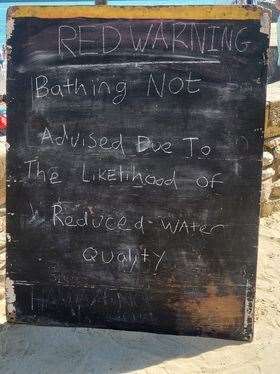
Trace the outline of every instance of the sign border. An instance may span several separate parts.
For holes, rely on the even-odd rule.
[[[58,19],[77,18],[81,18],[123,19],[178,19],[201,20],[260,20],[266,11],[262,7],[256,6],[237,6],[239,5],[218,6],[132,6],[75,6],[13,6],[8,8],[7,15],[7,19],[16,18],[25,18],[29,17],[44,18],[48,19],[53,18]]]

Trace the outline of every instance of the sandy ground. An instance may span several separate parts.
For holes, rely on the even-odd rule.
[[[246,343],[206,338],[168,336],[143,333],[136,333],[94,329],[42,327],[22,325],[10,325],[5,322],[4,306],[3,279],[5,252],[4,233],[0,234],[0,364],[0,373],[11,374],[43,374],[47,373],[62,374],[104,374],[110,373],[114,374],[125,373],[166,374],[218,373],[227,374],[275,374],[280,372],[280,216],[280,212],[270,217],[261,220],[257,287],[255,337],[253,343]]]

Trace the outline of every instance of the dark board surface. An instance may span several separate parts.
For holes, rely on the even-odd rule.
[[[12,50],[8,68],[8,140],[10,147],[7,158],[7,187],[8,231],[7,271],[8,317],[10,321],[57,325],[74,325],[181,334],[194,334],[248,340],[252,339],[257,248],[265,94],[267,34],[260,32],[260,20],[104,19],[90,18],[50,19],[34,17],[15,17],[9,44]]]

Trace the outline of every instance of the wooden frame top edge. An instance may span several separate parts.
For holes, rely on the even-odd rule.
[[[256,6],[220,5],[222,6],[96,6],[92,5],[86,6],[27,6],[13,6],[8,9],[7,16],[8,19],[14,18],[26,18],[30,17],[46,19],[90,18],[111,19],[163,19],[208,20],[260,20],[264,11],[263,8]]]

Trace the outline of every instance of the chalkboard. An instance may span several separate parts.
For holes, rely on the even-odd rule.
[[[7,313],[9,321],[49,325],[83,326],[177,334],[201,335],[244,340],[252,340],[258,233],[266,75],[266,52],[268,45],[269,19],[260,7],[226,7],[14,7],[9,10],[8,23],[10,54],[7,85],[8,105],[7,206]]]

